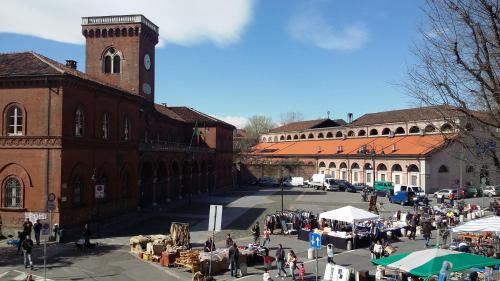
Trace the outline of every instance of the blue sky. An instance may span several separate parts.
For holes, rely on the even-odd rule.
[[[319,0],[309,1],[287,0],[254,0],[214,1],[208,6],[196,0],[171,1],[167,3],[151,1],[148,8],[130,5],[124,10],[116,10],[111,6],[104,9],[104,14],[142,13],[160,26],[162,44],[156,49],[156,103],[165,102],[170,105],[187,105],[241,126],[245,119],[256,114],[269,116],[278,122],[280,113],[290,111],[301,111],[307,119],[325,117],[328,110],[333,118],[344,118],[349,111],[357,117],[365,113],[413,106],[412,101],[397,84],[404,80],[407,67],[416,61],[410,50],[420,41],[417,29],[423,18],[420,8],[423,1],[371,0]],[[46,10],[33,8],[31,18],[47,19],[54,13],[50,23],[43,27],[35,21],[20,21],[14,16],[9,17],[5,8],[0,16],[0,52],[10,52],[32,50],[59,61],[72,58],[78,61],[80,70],[84,69],[84,47],[78,19],[82,16],[103,15],[103,11],[75,11],[69,14],[65,11],[77,8],[67,7]],[[26,5],[37,5],[35,0],[15,2],[14,10]],[[58,7],[58,0],[47,0],[48,6]],[[74,1],[84,6],[88,1]]]

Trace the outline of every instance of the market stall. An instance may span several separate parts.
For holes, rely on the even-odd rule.
[[[395,255],[375,260],[372,260],[373,263],[384,267],[385,268],[405,273],[424,278],[439,274],[445,260],[451,264],[450,272],[454,272],[463,271],[472,268],[480,268],[494,266],[500,264],[500,260],[472,254],[449,250],[447,249],[433,248],[414,252]]]
[[[454,233],[454,239],[450,245],[450,249],[470,252],[477,254],[491,257],[493,256],[498,257],[500,250],[500,240],[499,236],[500,232],[500,217],[495,216],[479,219],[470,221],[462,225],[452,228],[452,233]]]
[[[370,246],[370,227],[361,227],[363,223],[368,221],[377,220],[379,216],[370,212],[350,206],[340,208],[319,214],[319,220],[330,221],[329,227],[317,228],[313,230],[305,229],[300,229],[298,233],[298,239],[308,241],[309,239],[309,233],[312,231],[321,234],[323,245],[331,244],[338,249],[361,248]],[[330,226],[336,226],[333,228]]]

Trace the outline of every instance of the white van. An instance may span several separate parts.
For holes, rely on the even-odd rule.
[[[302,187],[304,184],[304,178],[302,177],[291,177],[291,178],[287,180],[284,184],[289,187]]]
[[[423,191],[421,187],[415,186],[399,185],[395,185],[394,188],[394,193],[401,191],[410,191],[414,192],[417,196],[418,198],[422,198],[425,196],[425,192]]]
[[[336,191],[340,189],[340,188],[339,184],[335,181],[331,175],[321,174],[315,174],[312,176],[312,180],[309,184],[309,185],[317,190],[320,189],[330,191]]]

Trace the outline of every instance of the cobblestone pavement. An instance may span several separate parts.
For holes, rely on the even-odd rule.
[[[281,190],[277,188],[259,188],[249,186],[230,190],[216,196],[200,196],[192,200],[191,205],[179,207],[172,211],[149,214],[146,219],[133,225],[117,231],[115,235],[96,240],[101,244],[97,249],[82,252],[76,249],[72,243],[49,245],[47,252],[48,265],[47,278],[54,280],[191,280],[191,274],[182,268],[164,268],[152,263],[142,261],[129,252],[128,240],[131,235],[166,233],[173,221],[190,223],[193,246],[199,246],[207,239],[208,213],[210,204],[224,204],[223,223],[223,231],[216,234],[216,245],[221,246],[227,233],[231,233],[238,244],[248,244],[251,240],[249,230],[256,220],[262,222],[266,214],[281,210]],[[348,205],[366,209],[368,204],[362,201],[359,193],[328,192],[297,188],[285,188],[283,195],[285,209],[303,209],[318,213]],[[315,280],[314,274],[316,265],[315,261],[307,259],[308,243],[299,240],[294,236],[272,235],[271,251],[272,255],[278,242],[288,249],[294,249],[305,265],[307,280]],[[22,265],[22,256],[15,255],[15,249],[11,247],[0,248],[0,280],[21,280],[26,271]],[[340,264],[352,267],[357,270],[374,268],[369,260],[369,253],[367,249],[356,249],[358,250],[337,253],[335,261]],[[425,248],[423,240],[409,241],[404,238],[401,242],[394,243],[399,252],[412,251]],[[43,276],[43,252],[41,247],[36,247],[33,254],[35,264],[34,276],[37,281]],[[381,215],[387,216],[404,207],[390,203],[384,198],[379,198]],[[248,267],[248,275],[238,280],[262,280],[263,266]],[[321,250],[318,262],[321,276],[325,267],[325,250]],[[234,279],[227,274],[215,276],[217,280],[230,280]],[[468,201],[482,203],[482,199],[468,199]],[[491,199],[486,198],[483,203],[487,205]],[[272,273],[276,273],[275,268]]]

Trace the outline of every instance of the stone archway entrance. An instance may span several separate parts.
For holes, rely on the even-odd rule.
[[[176,161],[173,161],[172,164],[170,176],[170,190],[169,188],[170,197],[173,199],[179,198],[181,196],[180,175],[180,171],[179,166]]]
[[[192,192],[193,194],[197,194],[200,193],[200,186],[201,176],[198,164],[197,162],[194,162],[192,168]]]
[[[161,204],[165,203],[168,196],[167,170],[166,166],[164,162],[160,162],[157,169],[157,181],[155,186],[156,190],[155,194],[156,194],[155,202]]]
[[[145,162],[142,167],[140,175],[141,175],[140,179],[139,198],[139,205],[142,207],[147,207],[152,206],[154,198],[153,182],[154,176],[153,167],[150,162]]]
[[[185,197],[192,193],[192,185],[191,187],[192,179],[192,171],[191,164],[188,162],[184,162],[182,168],[182,184],[181,197]]]

